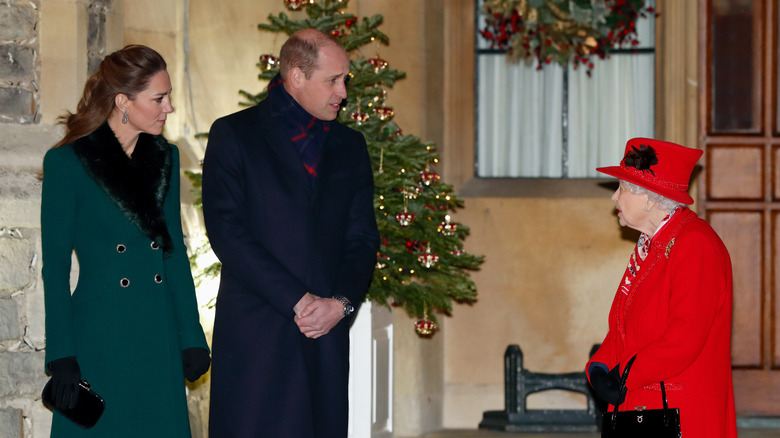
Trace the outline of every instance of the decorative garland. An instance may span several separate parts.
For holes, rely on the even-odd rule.
[[[554,61],[563,66],[572,61],[575,69],[581,64],[587,68],[589,77],[594,66],[591,60],[594,56],[604,59],[613,48],[625,46],[634,47],[638,45],[636,26],[637,19],[654,13],[654,8],[646,6],[646,0],[485,0],[479,12],[485,16],[485,28],[479,30],[479,34],[491,43],[491,47],[508,51],[508,57],[515,62],[523,58],[529,65],[534,58],[538,61],[537,70]]]

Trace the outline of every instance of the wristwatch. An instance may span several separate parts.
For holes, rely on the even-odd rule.
[[[347,317],[352,313],[354,312],[354,308],[350,301],[347,298],[343,296],[336,295],[331,298],[337,299],[342,305],[343,307],[343,314],[342,312],[343,317]]]

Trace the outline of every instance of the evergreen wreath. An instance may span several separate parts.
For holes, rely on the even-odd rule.
[[[484,0],[479,12],[485,17],[485,27],[478,30],[479,34],[490,43],[493,49],[507,50],[509,59],[516,62],[523,58],[530,65],[534,58],[538,61],[537,70],[541,70],[545,64],[553,62],[565,65],[571,61],[575,69],[581,64],[586,67],[589,77],[594,66],[592,60],[594,56],[604,59],[616,47],[634,47],[638,45],[636,25],[637,19],[655,13],[653,8],[647,6],[645,0]]]

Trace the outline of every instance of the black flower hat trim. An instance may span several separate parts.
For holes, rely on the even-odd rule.
[[[655,175],[654,171],[649,167],[658,164],[658,159],[655,151],[652,147],[645,145],[640,145],[639,148],[631,146],[632,150],[628,151],[624,157],[623,164],[627,167],[632,167],[644,172],[646,171],[650,172],[654,177]]]

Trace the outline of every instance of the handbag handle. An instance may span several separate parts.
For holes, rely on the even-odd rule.
[[[626,391],[626,384],[629,372],[632,365],[636,358],[635,354],[627,363],[622,375],[620,385],[619,394]],[[668,404],[665,389],[664,382],[660,380],[660,384],[662,395],[664,421],[664,425],[668,427],[669,421],[668,408]],[[612,429],[616,429],[617,414],[620,403],[613,406],[614,408],[611,418],[611,425]]]

